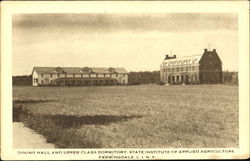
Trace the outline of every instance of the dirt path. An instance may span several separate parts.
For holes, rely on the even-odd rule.
[[[42,136],[34,132],[32,129],[25,127],[23,123],[19,122],[14,122],[13,125],[13,148],[24,149],[24,148],[31,149],[37,148],[41,149],[45,149],[55,148],[55,146],[53,144],[47,143],[45,138]]]

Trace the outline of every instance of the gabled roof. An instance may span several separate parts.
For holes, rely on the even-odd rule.
[[[185,65],[192,64],[196,64],[200,62],[198,61],[200,61],[203,54],[199,55],[197,55],[182,57],[169,59],[165,59],[161,65],[163,67],[170,66]]]
[[[78,74],[86,73],[81,69],[85,68],[83,69],[90,69],[91,71],[91,73],[108,73],[107,70],[109,68],[101,67],[60,67],[61,70],[62,68],[62,72],[58,72],[61,73]],[[33,70],[32,75],[35,70],[37,73],[41,73],[48,74],[57,73],[55,69],[58,69],[58,67],[34,67]],[[129,73],[126,70],[126,69],[118,67],[119,68],[113,68],[116,73],[119,73],[124,74]]]

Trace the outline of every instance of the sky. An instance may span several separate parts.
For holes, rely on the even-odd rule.
[[[174,54],[178,57],[203,54],[205,48],[216,49],[219,56],[223,63],[223,70],[238,71],[238,35],[237,14],[215,13],[131,13],[130,14],[100,13],[65,14],[61,14],[19,14],[13,15],[12,24],[12,65],[13,75],[27,75],[31,73],[34,66],[67,67],[123,67],[128,71],[152,71],[159,70],[162,62],[166,54]]]

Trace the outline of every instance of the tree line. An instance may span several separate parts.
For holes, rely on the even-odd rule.
[[[32,76],[30,75],[23,75],[21,76],[13,76],[12,79],[12,85],[15,86],[31,86],[32,84]]]
[[[238,72],[223,71],[223,83],[226,84],[233,84],[238,85]]]
[[[153,83],[160,83],[160,71],[154,71],[152,72],[146,71],[142,72],[129,72],[128,77],[128,84],[131,85],[150,84]]]
[[[151,71],[153,72],[147,71],[143,71],[139,72],[129,72],[128,75],[128,84],[131,85],[150,84],[161,84],[160,77],[160,71]],[[32,76],[30,75],[24,75],[22,76],[13,76],[12,78],[12,82],[13,86],[31,86],[32,84]],[[223,80],[224,84],[231,84],[238,85],[238,72],[223,71]]]

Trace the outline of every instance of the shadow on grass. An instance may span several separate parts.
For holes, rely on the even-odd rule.
[[[23,100],[19,99],[13,99],[13,121],[16,122],[21,122],[23,116],[24,118],[26,114],[27,116],[28,111],[23,107],[23,105],[34,104],[49,102],[55,102],[55,100],[38,100],[22,99]]]
[[[47,119],[51,119],[56,125],[61,127],[64,128],[77,128],[81,126],[82,125],[107,125],[111,123],[114,123],[126,121],[129,119],[137,118],[141,118],[143,116],[134,115],[130,116],[120,115],[117,116],[113,115],[105,115],[81,116],[74,116],[56,115],[45,115],[44,117]]]
[[[82,125],[107,125],[111,123],[114,123],[126,121],[130,119],[136,118],[140,118],[143,116],[139,115],[132,115],[128,116],[124,115],[87,115],[83,116],[71,115],[49,115],[33,114],[27,111],[23,106],[23,105],[31,103],[34,103],[51,102],[47,100],[36,100],[38,101],[30,100],[25,100],[23,101],[19,101],[13,102],[13,121],[16,122],[21,122],[24,118],[25,117],[29,116],[30,117],[36,117],[38,116],[43,118],[44,119],[49,120],[56,124],[58,126],[62,128],[77,128],[81,126]]]
[[[103,146],[100,133],[98,133],[98,129],[92,128],[93,132],[90,136],[88,132],[84,130],[79,133],[78,130],[81,126],[88,125],[108,125],[112,123],[116,123],[126,121],[130,119],[136,118],[140,118],[143,116],[133,115],[128,116],[122,115],[95,115],[91,116],[89,115],[85,116],[67,115],[49,115],[35,114],[27,110],[26,105],[30,103],[36,103],[47,102],[42,100],[34,101],[27,100],[23,101],[18,101],[18,103],[13,103],[13,122],[22,122],[28,127],[32,129],[45,137],[48,143],[52,143],[58,148],[102,148]]]
[[[87,125],[106,125],[119,122],[126,121],[129,119],[139,118],[143,116],[127,116],[121,115],[117,116],[111,115],[102,115],[84,116],[80,116],[54,115],[50,115],[34,114],[29,111],[24,107],[26,102],[35,102],[33,101],[26,101],[23,103],[17,104],[13,104],[13,122],[22,122],[28,127],[32,129],[46,138],[47,142],[55,144],[57,148],[102,148],[103,146],[98,131],[98,129],[96,134],[90,135],[86,131],[82,131],[82,133],[79,133],[78,130],[80,126]],[[94,140],[93,136],[98,136]]]
[[[25,99],[23,100],[13,100],[13,107],[14,105],[23,104],[34,104],[41,103],[50,102],[54,102],[57,100],[29,100]]]

